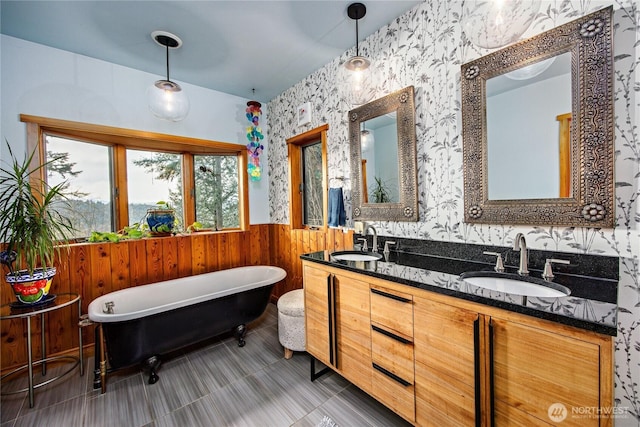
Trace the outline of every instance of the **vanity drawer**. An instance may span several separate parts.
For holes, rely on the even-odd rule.
[[[374,362],[372,373],[372,393],[378,400],[385,403],[385,405],[409,421],[415,422],[415,388],[413,383],[402,382],[399,378],[395,378],[393,374],[389,372]]]
[[[378,286],[372,285],[370,289],[371,317],[372,324],[377,324],[388,330],[397,332],[398,335],[413,339],[413,295]]]
[[[371,341],[372,345],[371,350],[373,363],[385,369],[394,375],[407,382],[413,384],[414,380],[414,349],[413,342],[397,335],[375,324],[372,324]]]

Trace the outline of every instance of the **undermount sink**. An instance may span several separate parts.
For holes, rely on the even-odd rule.
[[[562,285],[528,276],[522,276],[514,274],[482,271],[464,273],[460,276],[462,280],[472,285],[500,292],[532,297],[564,297],[570,295],[570,289]]]
[[[352,251],[339,251],[331,253],[331,257],[336,260],[343,261],[376,261],[382,259],[382,255],[376,252]]]

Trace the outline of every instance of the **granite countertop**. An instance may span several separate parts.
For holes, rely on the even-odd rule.
[[[335,260],[327,250],[302,255],[301,259],[318,263],[446,295],[492,306],[608,335],[615,336],[617,332],[616,322],[617,308],[617,280],[567,274],[556,274],[553,281],[571,289],[571,295],[557,298],[528,297],[495,291],[468,284],[459,277],[462,272],[491,270],[491,266],[478,262],[441,257],[399,252],[392,252],[388,257],[378,261],[351,261]],[[531,271],[531,276],[540,277],[541,271]],[[506,272],[513,272],[509,266]]]

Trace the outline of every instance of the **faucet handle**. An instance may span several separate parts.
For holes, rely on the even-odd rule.
[[[505,270],[503,261],[501,253],[495,252],[486,251],[482,254],[495,256],[497,257],[496,262],[494,269],[497,272],[504,272]]]
[[[551,265],[552,263],[569,265],[570,263],[571,262],[567,260],[557,259],[550,258],[552,259],[546,259],[543,272],[542,277],[545,280],[550,281],[552,280],[554,276]]]
[[[363,251],[367,251],[368,249],[368,244],[366,238],[358,238],[357,241],[363,241],[361,250]]]
[[[396,245],[396,242],[394,241],[387,241],[389,240],[385,241],[383,252],[385,253],[389,253],[390,252],[389,247],[389,245]]]

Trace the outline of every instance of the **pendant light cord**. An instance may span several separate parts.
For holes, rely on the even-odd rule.
[[[359,19],[356,19],[356,56],[359,56],[359,38],[358,23]]]
[[[165,43],[166,51],[166,59],[167,77],[167,81],[170,81],[169,74],[169,47],[168,42],[166,45]]]

